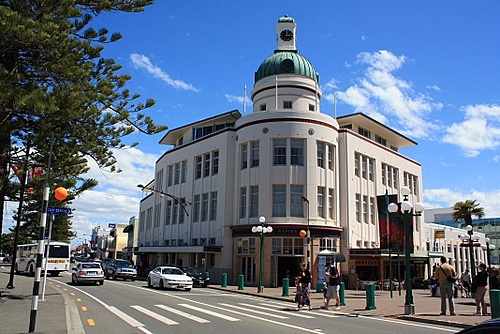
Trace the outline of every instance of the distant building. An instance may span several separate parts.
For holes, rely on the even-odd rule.
[[[276,27],[277,49],[257,68],[252,94],[253,112],[248,114],[233,110],[170,130],[159,143],[172,146],[156,162],[154,179],[144,189],[151,192],[141,200],[138,227],[137,261],[143,264],[146,271],[160,264],[199,267],[209,272],[214,283],[221,279],[222,273],[227,273],[230,284],[242,274],[246,285],[258,285],[260,266],[260,235],[252,232],[252,227],[260,225],[259,217],[265,217],[264,226],[271,226],[274,230],[263,237],[264,269],[264,286],[279,286],[288,271],[295,274],[301,262],[310,262],[314,283],[323,278],[325,262],[333,259],[333,254],[342,253],[347,260],[341,264],[341,271],[353,287],[357,277],[389,277],[389,263],[388,246],[399,242],[387,228],[381,229],[379,216],[386,211],[385,193],[393,200],[401,201],[397,194],[402,186],[410,187],[409,202],[414,203],[423,201],[421,164],[402,154],[399,150],[417,143],[362,113],[334,117],[320,112],[321,93],[318,74],[311,63],[296,50],[296,24],[292,18],[286,16],[279,19]],[[422,216],[412,220],[413,236],[412,272],[414,277],[426,278],[428,267],[425,230]],[[310,231],[310,253],[307,245],[308,238],[300,236],[300,230]],[[396,256],[391,259],[396,266]]]

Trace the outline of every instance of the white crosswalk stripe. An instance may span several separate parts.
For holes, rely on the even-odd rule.
[[[216,317],[221,318],[226,320],[235,322],[236,321],[240,321],[240,319],[229,316],[222,314],[218,313],[208,310],[198,307],[187,304],[179,304],[179,306],[185,307],[199,312],[211,315]]]
[[[131,305],[131,307],[142,313],[143,313],[167,325],[178,325],[178,323],[161,315],[142,307],[137,305]]]
[[[296,317],[305,318],[312,319],[310,318],[315,318],[314,315],[310,314],[302,314],[298,312],[289,310],[290,311],[278,310],[273,308],[254,305],[244,303],[240,303],[238,304],[252,308],[261,309],[267,311],[266,314],[269,314],[269,310],[270,311],[277,313],[286,314],[290,317],[292,316]],[[311,313],[311,310],[307,312]]]
[[[188,313],[163,305],[154,305],[157,307],[167,311],[189,319],[195,321],[199,323],[209,323],[210,321]]]
[[[270,312],[265,312],[252,309],[255,308],[252,306],[251,308],[245,307],[241,307],[234,305],[223,303],[218,303],[218,304],[226,307],[253,313],[268,316],[266,317],[271,317],[281,319],[290,319],[287,317],[278,315],[269,313]]]

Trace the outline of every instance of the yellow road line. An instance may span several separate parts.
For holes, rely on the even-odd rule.
[[[94,323],[93,319],[87,319],[87,321],[88,325],[92,327],[95,326],[95,321]]]
[[[75,299],[79,302],[83,301],[81,300],[83,299],[77,298]]]
[[[83,306],[81,307],[82,311],[87,311],[87,307],[85,306]]]

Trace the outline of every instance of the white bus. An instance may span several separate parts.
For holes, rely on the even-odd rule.
[[[49,253],[47,261],[46,261],[45,257],[42,261],[42,273],[45,269],[45,263],[47,262],[47,272],[53,276],[58,276],[60,272],[68,271],[70,266],[70,244],[61,242],[51,241],[50,244]],[[15,273],[27,273],[30,275],[34,276],[36,269],[36,261],[38,244],[36,243],[19,245],[17,250],[15,268]],[[47,244],[45,241],[44,246],[44,254],[47,255]]]

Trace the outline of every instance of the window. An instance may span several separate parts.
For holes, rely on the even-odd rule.
[[[251,149],[251,167],[258,167],[259,165],[259,141],[254,141],[250,143]]]
[[[372,181],[374,180],[374,172],[373,170],[374,160],[370,158],[368,158],[368,179]]]
[[[378,135],[375,135],[375,141],[380,144],[384,146],[388,146],[387,145],[386,139]]]
[[[265,111],[267,109],[266,104],[260,104],[259,108],[260,110],[261,111]]]
[[[247,143],[243,143],[245,144],[241,144],[241,169],[246,169],[248,165],[248,148]]]
[[[309,111],[315,111],[315,105],[313,104],[309,104]]]
[[[197,179],[201,178],[202,166],[202,155],[195,157],[195,179]]]
[[[181,198],[179,204],[178,202],[179,210],[179,224],[180,224],[184,223],[185,219],[185,215],[186,213],[184,207],[181,203],[185,203],[185,198]]]
[[[291,165],[295,165],[302,166],[304,165],[304,140],[302,139],[291,139],[291,156],[290,154],[291,162],[290,160]]]
[[[362,172],[362,176],[365,180],[367,177],[367,165],[368,159],[366,157],[362,156],[361,157]]]
[[[175,202],[174,200],[172,207],[172,224],[177,224],[178,220],[178,215],[179,205],[176,200]]]
[[[332,188],[329,189],[328,198],[328,204],[329,218],[331,219],[335,219],[334,204],[334,189]]]
[[[250,209],[249,216],[250,218],[257,217],[258,215],[258,186],[250,186]]]
[[[174,184],[179,184],[180,180],[180,163],[176,163],[174,167]]]
[[[292,109],[292,101],[283,101],[283,108],[286,109]]]
[[[360,214],[361,210],[361,202],[360,204],[361,198],[361,196],[358,192],[356,195],[356,220],[359,222],[361,222],[361,218]]]
[[[242,187],[241,189],[240,187],[240,218],[244,218],[246,217],[247,205],[247,189],[246,187]]]
[[[370,197],[370,223],[374,224],[374,225],[376,224],[375,213],[376,212],[375,207],[375,199],[374,197]]]
[[[285,217],[286,215],[286,185],[273,185],[273,217]]]
[[[212,175],[216,175],[218,174],[219,164],[219,152],[218,150],[212,152]]]
[[[363,136],[370,139],[371,138],[371,134],[370,131],[361,127],[358,127],[358,133]]]
[[[256,246],[256,238],[238,238],[237,241],[237,254],[242,255],[246,255],[255,254]]]
[[[155,212],[154,223],[154,227],[158,227],[160,226],[161,208],[161,203],[157,203],[155,206]]]
[[[365,223],[368,223],[369,219],[368,196],[364,195],[363,198],[363,218]]]
[[[355,171],[355,175],[359,177],[360,175],[360,157],[359,153],[355,153],[355,162],[354,160],[355,167],[354,165]]]
[[[201,221],[207,221],[208,217],[208,212],[209,200],[208,193],[204,193],[202,194],[201,213]]]
[[[199,221],[201,204],[200,197],[200,195],[194,195],[194,205],[193,218],[193,222],[195,222]]]
[[[186,182],[187,170],[187,162],[185,159],[181,164],[181,183],[185,183]]]
[[[334,157],[335,149],[333,145],[328,145],[328,166],[329,170],[335,171],[334,170],[335,162]]]
[[[146,229],[149,230],[151,229],[152,221],[152,216],[153,210],[152,208],[148,208],[146,214]]]
[[[325,150],[325,144],[321,142],[317,142],[317,166],[323,168],[324,168]]]
[[[352,124],[348,124],[340,126],[341,129],[348,129],[352,130],[353,127]]]
[[[204,177],[208,177],[210,174],[210,163],[211,155],[212,154],[208,153],[204,155]]]
[[[317,189],[317,199],[318,203],[317,204],[318,216],[322,217],[323,219],[325,216],[325,187],[318,186]]]
[[[274,139],[273,142],[273,165],[277,166],[278,165],[286,165],[286,140],[284,139]]]
[[[173,183],[173,166],[171,165],[169,165],[167,169],[167,186],[171,186]]]
[[[210,207],[210,220],[212,220],[212,221],[217,219],[217,193],[216,191],[212,191],[210,195],[210,202],[211,200]]]
[[[291,185],[290,188],[290,216],[295,217],[304,217],[304,204],[302,199],[303,195],[303,186],[301,185]]]

